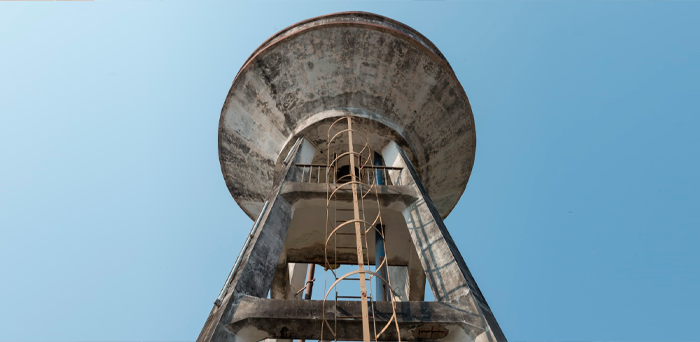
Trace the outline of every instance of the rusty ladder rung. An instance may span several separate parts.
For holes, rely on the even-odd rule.
[[[354,299],[361,299],[364,297],[360,296],[343,296],[339,295],[335,298],[339,298]],[[371,296],[366,297],[369,299],[370,299],[373,297]]]
[[[362,316],[338,316],[337,319],[362,319]],[[372,316],[368,316],[369,319],[373,319],[376,317]]]

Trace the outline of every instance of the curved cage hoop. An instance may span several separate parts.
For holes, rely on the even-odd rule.
[[[324,266],[333,276],[332,284],[327,288],[323,301],[322,339],[326,328],[330,331],[334,339],[337,339],[336,330],[331,325],[337,326],[338,320],[359,318],[338,316],[337,304],[338,298],[359,298],[361,303],[363,335],[363,342],[375,341],[394,324],[398,335],[398,341],[401,341],[400,332],[396,315],[396,298],[400,297],[391,285],[388,269],[388,258],[382,258],[375,263],[373,272],[364,266],[370,266],[369,255],[368,233],[374,229],[374,235],[380,237],[386,253],[386,233],[376,226],[383,226],[380,203],[377,188],[377,177],[373,163],[374,155],[369,142],[369,133],[352,128],[352,117],[341,117],[333,122],[328,129],[326,176],[326,238],[324,246]],[[382,297],[386,295],[391,303],[392,313],[388,322],[378,330],[376,319],[375,301],[372,284],[373,280],[382,284],[381,292],[385,292]],[[341,263],[338,259],[338,248],[356,249],[358,269],[341,275],[337,271]],[[352,196],[352,210],[353,218],[338,223],[338,194],[347,194],[348,189]],[[339,284],[347,280],[360,281],[360,296],[338,296]],[[329,177],[331,170],[337,171],[341,158],[349,158],[349,174],[337,177],[332,184]],[[367,209],[365,201],[373,193],[376,199],[368,202],[368,205],[376,204],[377,215],[369,222],[365,214]],[[347,149],[333,153],[332,142],[344,135],[347,135]],[[333,318],[332,322],[326,316],[328,297],[335,290]],[[340,234],[354,237],[354,246],[338,246],[338,239]],[[354,151],[353,133],[365,139],[360,151]],[[347,121],[347,128],[342,128],[332,134],[334,127],[343,121]],[[341,233],[342,228],[354,228],[354,233]],[[373,327],[373,334],[370,333],[370,321]],[[366,177],[363,181],[364,170],[367,170]],[[366,287],[369,281],[369,294]],[[348,278],[356,274],[357,278]],[[373,169],[370,176],[369,169]]]

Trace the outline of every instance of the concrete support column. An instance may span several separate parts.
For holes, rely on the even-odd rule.
[[[404,151],[396,144],[392,142],[384,148],[383,153],[386,162],[394,166],[406,168],[401,177],[405,184],[412,184],[420,194],[419,199],[407,208],[403,212],[412,239],[436,301],[450,301],[473,307],[483,319],[483,326],[486,331],[478,337],[476,341],[507,341],[488,305],[436,209],[432,202],[417,173]]]
[[[273,279],[270,290],[270,299],[286,299],[289,291],[290,278],[289,265],[287,262],[286,254],[283,250],[279,259],[275,273]]]
[[[288,271],[289,277],[289,286],[287,295],[285,299],[294,299],[299,300],[303,299],[304,291],[299,292],[306,286],[306,277],[309,264],[305,263],[289,263]]]
[[[270,291],[270,299],[303,299],[303,291],[299,292],[305,285],[305,276],[308,264],[304,263],[288,263],[285,257],[283,256],[278,264],[273,280]]]
[[[408,267],[404,266],[388,266],[388,276],[391,283],[391,287],[395,296],[394,299],[396,301],[408,301],[410,292]]]
[[[425,292],[426,274],[424,270],[420,258],[415,250],[411,252],[408,264],[407,294],[410,301],[424,301]],[[405,164],[399,152],[402,148],[392,141],[382,149],[382,156],[386,166],[399,167],[405,168]],[[405,169],[400,172],[393,171],[388,173],[390,180],[393,184],[411,185],[414,183],[413,179]]]
[[[277,267],[271,287],[270,292],[270,299],[299,300],[303,298],[303,292],[299,292],[305,285],[305,278],[308,263],[287,263],[286,254],[283,252]],[[266,339],[265,342],[291,342],[293,339]]]
[[[219,305],[214,306],[196,342],[225,341],[246,341],[239,336],[232,333],[226,326],[231,323],[236,312],[241,298],[246,295],[261,298],[265,298],[271,289],[273,278],[278,268],[278,260],[287,258],[282,257],[284,244],[293,213],[293,207],[278,194],[285,181],[289,180],[296,176],[294,164],[299,163],[307,163],[314,153],[315,147],[304,139],[300,138],[290,153],[289,159],[276,176],[276,180],[267,198],[267,203],[260,215],[257,229],[251,234],[249,243],[243,253],[236,269],[232,270],[230,281],[225,287],[223,296]]]
[[[415,248],[411,252],[408,264],[408,295],[410,301],[423,301],[425,296],[426,275]]]

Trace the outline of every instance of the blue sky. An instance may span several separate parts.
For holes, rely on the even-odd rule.
[[[345,10],[363,10],[385,15],[410,25],[432,40],[450,61],[470,99],[476,122],[478,156],[465,194],[446,222],[509,341],[699,341],[700,295],[699,181],[700,13],[700,2],[348,2],[158,2],[42,3],[0,3],[0,341],[194,341],[252,224],[229,195],[221,175],[217,151],[217,127],[221,106],[236,73],[250,53],[269,36],[300,19]]]

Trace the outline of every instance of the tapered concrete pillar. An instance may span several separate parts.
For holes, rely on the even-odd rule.
[[[299,176],[296,169],[291,168],[293,164],[308,162],[310,157],[314,154],[315,147],[300,137],[289,153],[286,164],[278,171],[277,180],[274,185],[263,208],[240,258],[235,265],[228,279],[197,340],[198,342],[217,341],[247,341],[239,336],[232,333],[226,326],[232,322],[238,308],[239,300],[246,295],[265,299],[272,286],[272,281],[277,269],[278,262],[283,252],[283,248],[287,233],[293,214],[293,207],[279,195],[280,190],[285,182],[297,180]]]
[[[390,143],[382,150],[386,160],[390,160],[393,166],[405,168],[406,172],[401,175],[404,179],[398,180],[412,185],[420,195],[417,201],[408,206],[403,212],[412,239],[436,301],[448,301],[455,302],[472,307],[482,319],[482,325],[485,331],[477,340],[490,341],[505,341],[506,339],[492,312],[474,279],[458,249],[411,163],[402,149],[396,143]]]

